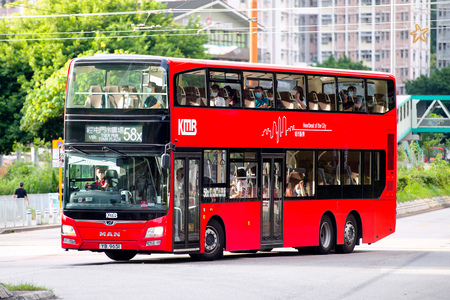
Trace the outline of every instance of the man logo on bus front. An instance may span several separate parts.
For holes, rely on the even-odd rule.
[[[178,135],[184,135],[193,136],[197,134],[197,121],[194,119],[179,119],[178,122]]]

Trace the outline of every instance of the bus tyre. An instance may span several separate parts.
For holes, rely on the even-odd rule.
[[[325,215],[324,215],[321,220],[319,230],[319,245],[317,251],[320,254],[329,254],[332,249],[334,238],[333,225],[331,220],[329,216]]]
[[[357,224],[355,219],[353,215],[349,215],[346,220],[345,224],[344,233],[344,244],[342,245],[336,245],[336,252],[339,253],[350,253],[354,250],[357,240],[358,233],[357,230]]]
[[[222,226],[215,220],[210,220],[206,228],[205,233],[205,252],[197,255],[193,255],[193,257],[200,260],[204,260],[211,261],[219,258],[223,256],[224,240],[224,232]]]
[[[129,260],[133,258],[137,253],[137,251],[129,250],[117,250],[113,251],[105,251],[105,254],[111,259],[117,261]]]

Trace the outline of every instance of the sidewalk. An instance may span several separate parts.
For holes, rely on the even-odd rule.
[[[61,224],[59,220],[58,219],[56,224],[53,224],[53,220],[51,217],[49,220],[49,224],[38,225],[36,224],[36,220],[32,220],[30,226],[26,226],[26,221],[24,226],[22,222],[16,222],[15,227],[12,221],[7,222],[5,228],[5,223],[0,223],[0,234],[14,233],[18,232],[31,231],[44,229],[57,228],[61,226]]]

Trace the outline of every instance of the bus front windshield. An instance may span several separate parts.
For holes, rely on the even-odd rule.
[[[105,157],[85,156],[77,154],[68,154],[68,169],[66,181],[70,183],[64,202],[64,210],[125,210],[144,211],[153,210],[166,211],[168,206],[169,180],[167,169],[162,168],[160,156],[130,157]]]
[[[76,62],[69,75],[67,99],[66,105],[68,109],[75,108],[98,109],[129,110],[136,109],[167,109],[167,72],[164,66],[140,63],[124,62],[119,63],[91,62]]]

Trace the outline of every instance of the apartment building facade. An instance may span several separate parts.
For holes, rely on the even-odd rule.
[[[415,29],[416,24],[423,28],[430,28],[430,0],[258,0],[258,21],[266,30],[258,34],[260,57],[259,62],[294,65],[321,63],[331,55],[337,59],[344,56],[350,57],[354,61],[361,61],[373,70],[394,73],[397,79],[397,93],[402,94],[406,93],[404,81],[414,79],[422,75],[428,75],[430,66],[430,45],[429,30],[425,41],[419,39],[414,42],[415,38],[411,34]],[[251,0],[223,0],[236,9],[249,9]],[[450,37],[450,26],[448,32]]]
[[[450,66],[450,3],[438,3],[436,9],[436,67],[439,69]]]

